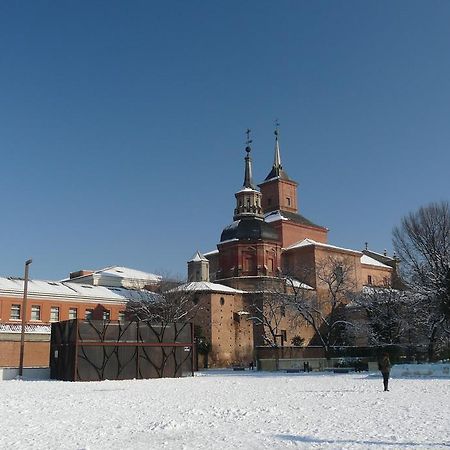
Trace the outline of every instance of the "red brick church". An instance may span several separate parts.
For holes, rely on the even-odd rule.
[[[249,317],[255,293],[279,289],[285,272],[295,273],[297,267],[311,268],[309,278],[296,280],[302,288],[320,293],[324,288],[314,269],[329,257],[344,261],[351,269],[351,276],[356,290],[362,290],[365,285],[383,285],[391,283],[395,272],[396,259],[366,249],[362,251],[342,248],[327,243],[328,228],[316,224],[299,213],[297,191],[298,183],[289,177],[282,165],[278,128],[275,132],[274,162],[266,178],[257,187],[254,183],[252,174],[251,141],[247,141],[244,171],[244,182],[242,188],[235,193],[236,203],[232,223],[223,229],[216,250],[202,254],[198,252],[188,264],[188,283],[185,288],[197,293],[197,299],[202,301],[203,307],[196,319],[202,326],[212,346],[209,364],[221,366],[233,363],[240,363],[251,360],[255,346],[265,344],[264,326],[257,326]],[[294,328],[287,317],[281,319],[276,331],[281,338],[280,345],[290,345],[292,337],[301,335],[306,344],[314,337],[310,328]]]

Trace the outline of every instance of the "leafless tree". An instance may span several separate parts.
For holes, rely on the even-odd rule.
[[[355,325],[367,338],[369,345],[383,346],[403,343],[411,339],[413,329],[413,318],[415,310],[415,305],[408,292],[396,290],[388,286],[383,286],[379,287],[365,287],[362,292],[354,294],[352,302],[355,306],[359,307],[363,314],[358,317]]]
[[[302,268],[301,272],[295,273],[300,279],[311,280],[314,276],[316,280],[316,290],[308,290],[300,283],[296,283],[294,277],[288,275],[287,279],[291,289],[290,303],[296,312],[298,321],[305,323],[312,327],[314,331],[314,336],[310,343],[316,343],[324,348],[325,356],[329,359],[331,347],[347,343],[346,338],[353,326],[352,322],[347,319],[345,309],[355,289],[354,275],[354,268],[350,260],[337,256],[328,256],[314,268]]]
[[[428,330],[428,351],[430,360],[435,356],[435,347],[439,340],[449,335],[450,309],[450,209],[448,201],[447,202],[433,203],[407,215],[401,220],[401,224],[393,229],[393,244],[400,260],[400,273],[410,292],[417,300],[424,328]]]
[[[166,324],[176,322],[185,322],[193,320],[199,308],[193,291],[184,289],[181,282],[163,278],[155,292],[151,292],[147,290],[136,290],[134,295],[127,303],[127,316],[131,319],[135,319],[143,321]]]
[[[289,304],[288,300],[288,296],[284,293],[282,289],[266,289],[264,291],[256,292],[252,295],[249,320],[253,320],[257,333],[262,336],[263,344],[272,347],[277,347],[284,344],[284,337],[281,332],[281,327],[283,320],[286,316],[286,310]]]

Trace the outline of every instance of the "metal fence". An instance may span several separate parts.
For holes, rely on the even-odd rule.
[[[144,322],[128,322],[93,320],[70,320],[52,324],[50,354],[50,375],[52,379],[71,381],[87,381],[155,378],[193,375],[194,365],[193,325],[188,323],[152,324]]]

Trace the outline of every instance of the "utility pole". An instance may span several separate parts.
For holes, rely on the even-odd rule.
[[[25,335],[26,316],[27,310],[27,295],[28,287],[29,267],[32,262],[32,259],[28,259],[25,263],[24,290],[22,308],[21,337],[20,349],[19,372],[19,376],[22,377],[23,375],[24,347]]]

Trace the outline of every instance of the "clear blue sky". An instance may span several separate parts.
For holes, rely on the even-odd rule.
[[[432,201],[450,199],[450,1],[223,1],[42,1],[0,2],[0,190],[2,199],[0,229],[0,276],[22,275],[24,260],[33,257],[32,278],[60,279],[76,269],[123,265],[147,271],[162,271],[184,275],[187,261],[196,250],[214,250],[223,227],[232,221],[235,192],[242,186],[245,128],[253,129],[254,176],[260,182],[269,172],[273,156],[273,121],[280,120],[282,161],[289,175],[299,182],[299,211],[311,220],[330,228],[330,244],[361,249],[367,240],[373,250],[391,249],[391,230],[406,213]]]

